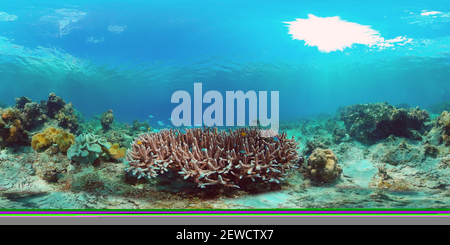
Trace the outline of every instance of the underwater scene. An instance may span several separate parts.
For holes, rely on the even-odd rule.
[[[450,1],[417,1],[235,0],[103,1],[38,1],[0,2],[0,209],[324,209],[450,209]]]

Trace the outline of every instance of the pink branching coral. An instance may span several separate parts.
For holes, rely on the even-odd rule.
[[[288,139],[285,132],[274,137],[262,137],[269,135],[256,128],[242,128],[228,132],[209,127],[184,130],[164,130],[157,133],[148,133],[138,136],[131,144],[132,148],[127,151],[126,162],[129,166],[126,170],[137,176],[137,178],[145,177],[149,178],[154,177],[171,169],[177,172],[186,179],[191,178],[203,188],[207,185],[221,185],[227,187],[235,187],[239,188],[238,183],[246,179],[259,179],[265,182],[273,182],[280,183],[287,174],[286,170],[294,168],[299,157],[297,153],[297,142],[293,139]]]

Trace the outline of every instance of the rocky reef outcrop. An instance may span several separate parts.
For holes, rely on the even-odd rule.
[[[421,140],[422,135],[420,134],[427,130],[424,128],[425,122],[430,116],[426,110],[420,110],[419,107],[406,109],[400,108],[396,108],[387,102],[382,103],[366,104],[358,104],[345,107],[340,112],[340,118],[344,123],[346,130],[351,137],[363,143],[372,144],[380,140],[385,139],[391,135],[412,139]]]
[[[104,131],[107,131],[111,129],[111,124],[112,124],[114,120],[113,111],[111,110],[107,110],[109,111],[104,112],[101,117],[101,124]]]

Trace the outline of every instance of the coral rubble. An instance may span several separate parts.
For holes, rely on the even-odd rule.
[[[266,182],[274,182],[278,183],[285,179],[286,171],[294,167],[299,157],[297,153],[297,142],[293,139],[288,139],[286,133],[273,137],[261,137],[259,129],[241,128],[227,133],[216,128],[211,128],[206,128],[189,129],[181,131],[171,129],[161,131],[157,133],[145,133],[135,139],[127,153],[126,160],[129,165],[128,171],[139,178],[144,177],[154,177],[170,169],[180,174],[185,179],[192,178],[197,185],[203,188],[207,185],[216,185],[230,187],[239,187],[240,181],[259,180]]]

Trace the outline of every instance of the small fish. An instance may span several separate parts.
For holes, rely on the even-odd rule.
[[[172,118],[168,118],[169,121],[172,121]]]
[[[147,129],[146,128],[142,126],[138,129],[143,130]]]
[[[153,115],[149,115],[149,118],[154,118],[154,116]]]
[[[207,149],[205,148],[200,149],[203,151],[207,151]]]
[[[245,150],[241,150],[240,153],[246,153],[246,151]]]
[[[156,122],[159,124],[157,125],[164,126],[164,123],[160,121]]]
[[[243,132],[242,131],[241,136],[246,136],[246,134],[247,133]]]
[[[276,143],[277,142],[280,140],[276,137],[273,137],[273,139]]]
[[[156,133],[160,131],[156,129],[155,129],[151,132],[155,132]]]
[[[143,143],[140,141],[138,141],[137,144],[140,145]]]
[[[187,132],[185,130],[181,129],[179,132],[183,134],[186,134]]]
[[[147,130],[150,130],[152,128],[150,127],[149,126]]]

